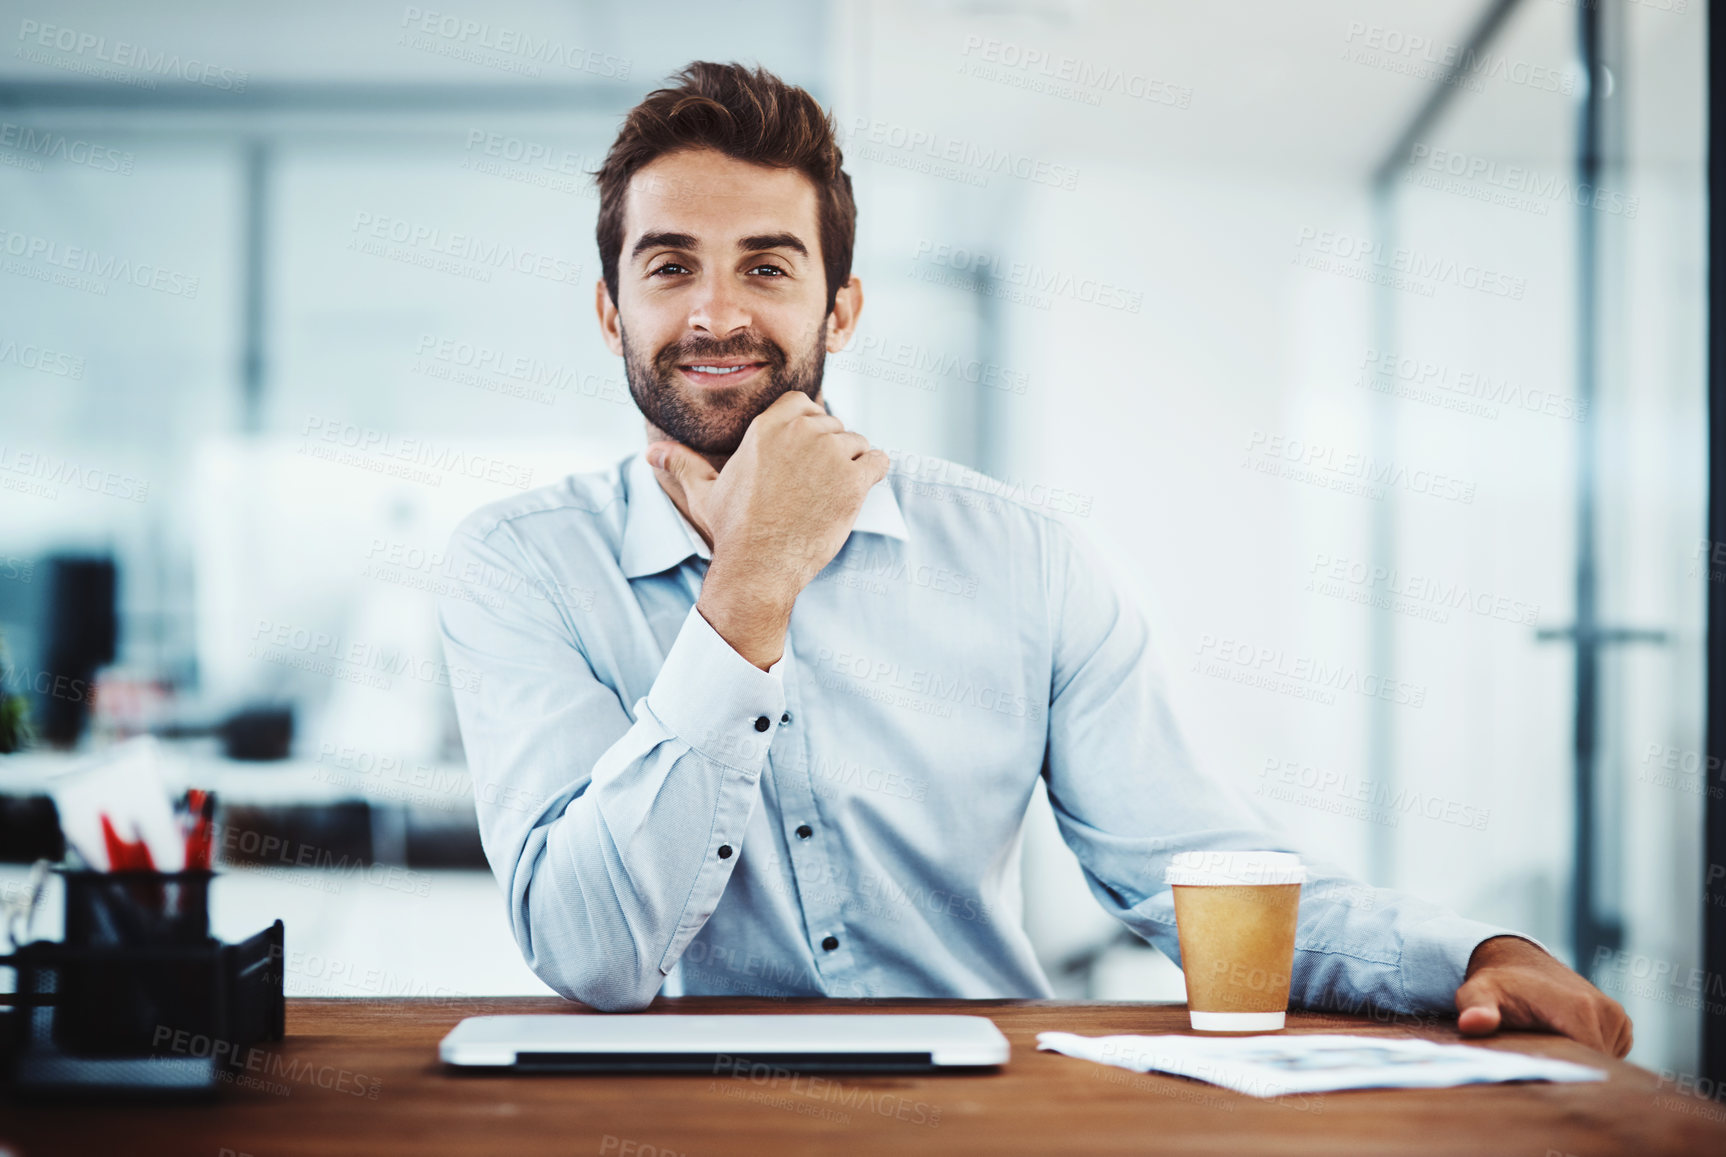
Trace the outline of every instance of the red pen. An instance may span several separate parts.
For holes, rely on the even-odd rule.
[[[129,862],[129,847],[118,835],[106,813],[101,813],[100,820],[109,871],[119,871],[126,870]]]
[[[102,830],[109,860],[109,871],[154,871],[153,858],[145,841],[128,841],[119,836],[108,816],[104,812],[101,817]]]
[[[214,802],[212,793],[192,789],[188,794],[188,805],[198,816],[186,838],[185,851],[185,866],[187,870],[208,870],[211,865],[212,826]]]
[[[155,872],[155,866],[147,842],[143,840],[129,841],[119,836],[107,814],[100,816],[104,840],[109,860],[109,872]],[[140,881],[131,891],[134,898],[145,910],[159,914],[163,910],[165,897],[160,882]]]

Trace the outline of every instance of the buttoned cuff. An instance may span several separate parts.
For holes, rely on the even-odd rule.
[[[1405,996],[1416,1006],[1442,1010],[1455,1010],[1455,992],[1463,983],[1471,956],[1480,943],[1493,937],[1512,936],[1529,941],[1550,954],[1550,949],[1534,938],[1514,931],[1453,915],[1444,915],[1426,921],[1412,928],[1404,938],[1400,968]]]
[[[765,672],[743,657],[713,629],[697,608],[692,607],[645,700],[649,710],[671,733],[704,757],[749,772],[759,772],[784,712],[785,696],[781,671],[784,657]]]

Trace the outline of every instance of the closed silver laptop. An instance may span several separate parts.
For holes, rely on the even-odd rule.
[[[448,1065],[471,1069],[597,1073],[669,1072],[738,1075],[754,1071],[753,1065],[801,1071],[921,1072],[1003,1065],[1009,1059],[1009,1043],[992,1022],[984,1017],[957,1015],[653,1015],[554,1014],[477,1016],[464,1019],[440,1042],[440,1058]]]

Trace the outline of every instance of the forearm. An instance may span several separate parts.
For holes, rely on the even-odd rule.
[[[570,802],[558,819],[529,833],[520,852],[510,890],[512,925],[526,960],[539,976],[564,995],[610,1012],[644,1008],[658,991],[666,972],[712,912],[726,887],[758,796],[758,772],[721,763],[674,743],[661,743],[643,757],[609,753],[586,792]]]
[[[781,576],[775,576],[750,562],[732,563],[716,557],[705,576],[697,608],[714,630],[740,655],[761,670],[767,670],[783,656],[785,638],[796,596],[802,589]]]
[[[1550,958],[1551,954],[1530,938],[1515,933],[1505,933],[1484,939],[1473,950],[1468,960],[1465,975],[1473,975],[1479,968],[1526,962],[1530,959]]]
[[[452,654],[493,674],[473,702],[459,704],[485,852],[507,894],[513,933],[529,965],[558,992],[606,1008],[641,1007],[657,992],[664,973],[716,905],[742,852],[744,830],[758,798],[760,776],[785,705],[781,680],[742,659],[697,612],[688,614],[649,691],[626,713],[613,690],[590,677],[579,651],[560,651],[513,660],[446,638]]]

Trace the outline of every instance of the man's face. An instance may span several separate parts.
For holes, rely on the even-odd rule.
[[[647,419],[667,436],[707,455],[729,455],[736,450],[750,422],[782,394],[795,390],[817,398],[830,335],[814,185],[798,171],[752,165],[703,148],[664,156],[637,172],[627,190],[615,312],[602,285],[599,314],[610,346],[623,355],[631,393]]]

